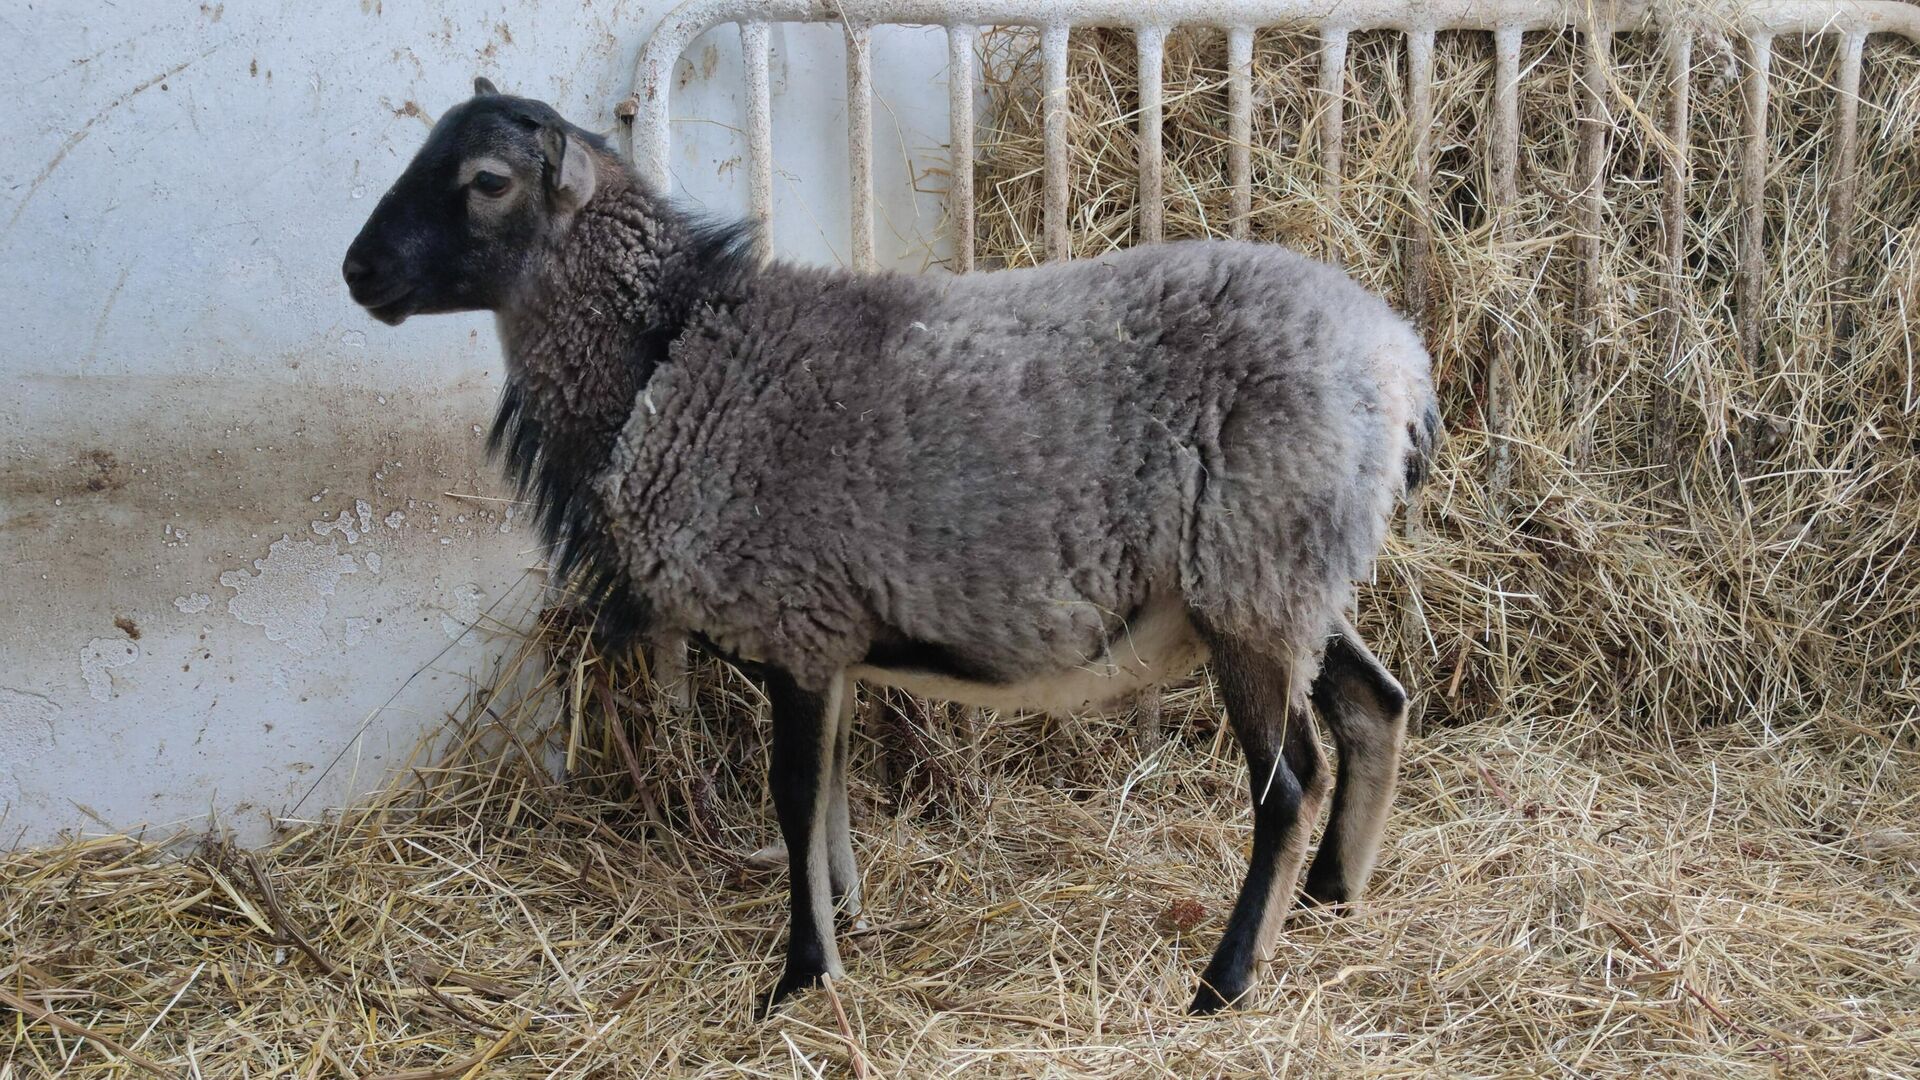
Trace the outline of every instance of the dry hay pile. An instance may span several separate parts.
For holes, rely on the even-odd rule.
[[[1885,754],[1836,760],[1830,739],[1727,725],[1706,736],[1600,741],[1586,726],[1528,719],[1442,728],[1412,744],[1376,899],[1348,920],[1296,919],[1245,1014],[1196,1022],[1181,1015],[1243,870],[1248,831],[1242,768],[1204,683],[1169,695],[1179,735],[1140,754],[1123,720],[1008,718],[974,747],[954,741],[954,725],[872,716],[857,743],[852,802],[867,891],[867,925],[841,936],[850,976],[832,994],[805,995],[767,1024],[750,1020],[753,998],[777,977],[786,899],[783,871],[745,865],[741,856],[771,838],[758,691],[716,668],[691,723],[659,719],[633,671],[608,672],[561,627],[521,648],[402,783],[374,802],[249,854],[208,842],[184,859],[162,842],[104,838],[0,858],[1,993],[0,1077],[137,1076],[142,1066],[180,1077],[400,1078],[706,1076],[933,1076],[1172,1077],[1466,1073],[1908,1075],[1920,1054],[1920,842],[1909,801],[1859,796],[1910,765]]]
[[[1656,36],[1616,36],[1596,327],[1575,322],[1579,118],[1576,35],[1528,34],[1521,59],[1520,203],[1499,238],[1486,153],[1493,72],[1489,34],[1442,33],[1436,49],[1433,206],[1413,206],[1401,34],[1356,34],[1349,49],[1343,189],[1336,204],[1323,192],[1316,99],[1318,48],[1314,35],[1261,34],[1254,59],[1253,234],[1334,259],[1379,293],[1404,299],[1413,219],[1426,218],[1434,232],[1431,306],[1424,319],[1452,442],[1412,540],[1396,544],[1362,610],[1369,636],[1422,689],[1429,721],[1550,719],[1665,735],[1727,723],[1838,724],[1882,750],[1909,725],[1919,704],[1920,562],[1908,551],[1920,518],[1920,341],[1908,323],[1920,306],[1920,54],[1885,36],[1870,42],[1863,91],[1861,196],[1845,275],[1830,273],[1827,221],[1837,43],[1782,40],[1775,48],[1765,239],[1768,302],[1764,358],[1750,366],[1739,354],[1733,304],[1740,104],[1739,64],[1728,41],[1704,36],[1695,48],[1687,265],[1676,341],[1665,336],[1660,198],[1666,105]],[[1070,69],[1073,251],[1080,257],[1131,244],[1137,226],[1132,33],[1076,34]],[[1168,237],[1226,235],[1230,221],[1223,34],[1177,33],[1168,45],[1165,135]],[[1003,105],[984,137],[979,245],[1008,265],[1034,262],[1041,237],[1038,50],[1031,34],[990,38],[989,69]],[[1488,365],[1504,325],[1516,338],[1503,438],[1489,438],[1481,412]],[[1582,398],[1580,371],[1595,371],[1598,391]],[[1857,327],[1844,342],[1834,332],[1844,315]],[[1511,478],[1491,482],[1504,449]]]
[[[1583,331],[1569,324],[1574,42],[1530,35],[1524,60],[1523,204],[1504,248],[1487,219],[1480,110],[1492,73],[1485,37],[1443,34],[1438,52],[1436,257],[1430,329],[1452,432],[1444,469],[1362,605],[1367,630],[1425,703],[1426,735],[1413,741],[1374,899],[1347,920],[1296,919],[1244,1014],[1196,1022],[1179,1016],[1236,889],[1249,836],[1241,767],[1204,682],[1168,694],[1168,740],[1138,745],[1127,720],[1006,717],[984,733],[896,700],[878,705],[857,742],[853,799],[869,922],[842,937],[849,978],[755,1024],[751,998],[778,975],[784,877],[741,858],[774,835],[763,789],[763,700],[746,681],[713,667],[691,722],[661,718],[636,670],[594,655],[562,618],[519,646],[403,782],[364,808],[305,825],[251,856],[208,842],[183,860],[160,839],[103,838],[0,858],[0,1077],[168,1075],[214,1077],[876,1076],[1701,1075],[1909,1076],[1920,1057],[1920,864],[1913,643],[1920,626],[1920,444],[1910,311],[1919,306],[1920,56],[1896,44],[1869,45],[1857,259],[1838,289],[1826,273],[1827,97],[1833,50],[1780,42],[1771,129],[1768,355],[1756,371],[1736,357],[1730,267],[1738,87],[1723,55],[1703,42],[1698,66],[1689,297],[1677,350],[1657,337],[1657,71],[1645,41],[1618,41],[1596,396],[1569,417]],[[1331,251],[1369,284],[1402,291],[1408,159],[1394,38],[1359,35],[1351,56],[1346,192],[1336,215],[1323,201],[1313,154],[1312,39],[1263,34],[1256,59],[1255,234]],[[1102,31],[1073,40],[1075,243],[1083,254],[1126,243],[1133,224],[1131,37]],[[1036,59],[1022,34],[986,38],[992,102],[981,172],[983,250],[1007,262],[1028,261],[1039,229]],[[1223,42],[1181,33],[1168,54],[1169,229],[1178,235],[1225,228]],[[1494,317],[1518,329],[1507,484],[1496,492],[1477,402]],[[1840,350],[1830,332],[1847,297],[1859,334]]]

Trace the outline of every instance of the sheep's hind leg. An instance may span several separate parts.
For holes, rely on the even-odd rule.
[[[1214,672],[1225,701],[1228,717],[1247,760],[1254,807],[1254,842],[1247,875],[1224,932],[1190,1008],[1191,1013],[1211,1013],[1235,1002],[1249,987],[1255,962],[1270,960],[1304,856],[1306,840],[1326,791],[1327,770],[1305,709],[1290,715],[1289,663],[1239,640],[1210,635]]]
[[[772,707],[773,731],[769,783],[789,857],[790,903],[789,936],[784,974],[766,999],[768,1012],[796,991],[815,985],[822,975],[840,976],[843,972],[834,941],[828,827],[834,777],[834,746],[847,680],[838,677],[826,693],[806,692],[783,671],[769,670],[766,685]]]
[[[1304,885],[1303,904],[1339,904],[1360,899],[1374,865],[1393,798],[1400,751],[1407,724],[1407,695],[1344,618],[1327,648],[1321,669],[1312,686],[1311,698],[1332,731],[1338,755],[1338,774],[1329,821]]]

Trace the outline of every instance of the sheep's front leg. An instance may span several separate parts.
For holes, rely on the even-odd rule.
[[[850,918],[856,917],[861,911],[862,890],[851,838],[848,798],[848,762],[855,707],[855,693],[852,681],[843,674],[838,685],[839,706],[836,716],[829,795],[827,834],[829,873],[833,897],[838,907]]]
[[[852,729],[856,705],[854,684],[843,676],[841,704],[835,736],[827,830],[829,872],[833,897],[837,906],[850,918],[858,915],[862,907],[862,890],[851,838],[848,802],[848,762]],[[758,849],[746,857],[749,864],[765,867],[788,865],[788,848],[783,840]]]
[[[828,823],[833,797],[835,743],[847,680],[838,677],[824,694],[800,688],[787,673],[771,669],[767,677],[773,728],[769,783],[787,850],[790,885],[790,929],[785,972],[767,999],[768,1012],[796,991],[816,984],[821,976],[843,974],[834,940]]]

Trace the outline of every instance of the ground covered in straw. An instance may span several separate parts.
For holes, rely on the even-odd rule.
[[[1323,253],[1414,310],[1433,347],[1451,436],[1440,473],[1396,537],[1360,609],[1365,632],[1416,692],[1422,714],[1372,899],[1343,919],[1296,918],[1245,1013],[1195,1022],[1180,1015],[1235,889],[1250,837],[1240,764],[1204,682],[1168,694],[1163,741],[1130,720],[1003,718],[993,725],[892,699],[871,704],[858,745],[853,800],[869,910],[843,940],[848,979],[756,1024],[752,1000],[776,978],[786,891],[781,873],[743,859],[774,836],[762,782],[763,702],[737,675],[707,671],[693,719],[662,720],[637,672],[591,655],[563,619],[519,647],[400,784],[365,808],[302,825],[252,855],[210,843],[104,837],[0,859],[0,1077],[168,1075],[211,1077],[857,1076],[1702,1075],[1913,1076],[1920,1052],[1920,568],[1920,342],[1920,56],[1874,40],[1862,92],[1859,212],[1843,233],[1828,217],[1835,176],[1832,44],[1776,43],[1764,237],[1767,303],[1757,354],[1740,350],[1734,278],[1742,54],[1708,33],[1695,51],[1685,274],[1665,274],[1659,178],[1672,163],[1656,43],[1622,34],[1600,117],[1582,117],[1574,35],[1528,35],[1522,63],[1519,202],[1492,201],[1485,110],[1494,62],[1486,35],[1443,34],[1437,47],[1434,205],[1413,205],[1398,36],[1356,34],[1349,59],[1345,185],[1330,195],[1319,170],[1313,38],[1267,33],[1255,49],[1254,234]],[[1104,30],[1073,38],[1073,239],[1082,256],[1134,240],[1132,38]],[[978,246],[988,263],[1032,262],[1040,230],[1037,58],[1028,35],[987,35]],[[1177,236],[1227,230],[1224,46],[1218,35],[1177,33],[1167,55],[1168,231]],[[1583,130],[1606,129],[1601,234],[1576,230]],[[1416,222],[1431,229],[1428,279],[1407,280]]]
[[[1235,889],[1249,839],[1239,761],[1205,685],[1169,694],[1164,742],[1117,722],[1013,719],[970,741],[952,718],[882,701],[860,740],[853,799],[869,904],[864,923],[843,938],[848,979],[756,1024],[752,1000],[778,976],[783,875],[741,859],[773,836],[758,774],[764,725],[752,686],[722,674],[700,700],[701,724],[661,724],[629,688],[563,650],[558,667],[473,709],[413,777],[377,803],[248,855],[209,843],[184,860],[157,844],[108,837],[0,860],[0,970],[12,1009],[0,1039],[7,1077],[136,1075],[138,1058],[171,1075],[208,1077],[1033,1076],[1081,1077],[1572,1073],[1908,1075],[1920,1055],[1920,855],[1913,800],[1861,797],[1914,762],[1833,742],[1818,731],[1732,724],[1672,742],[1545,719],[1440,729],[1413,743],[1375,899],[1343,919],[1297,915],[1247,1012],[1198,1022],[1180,1015]]]

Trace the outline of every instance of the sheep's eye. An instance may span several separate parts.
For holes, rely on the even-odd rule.
[[[471,183],[474,188],[484,195],[492,197],[496,197],[505,193],[512,184],[508,177],[486,171],[479,171],[474,176]]]

